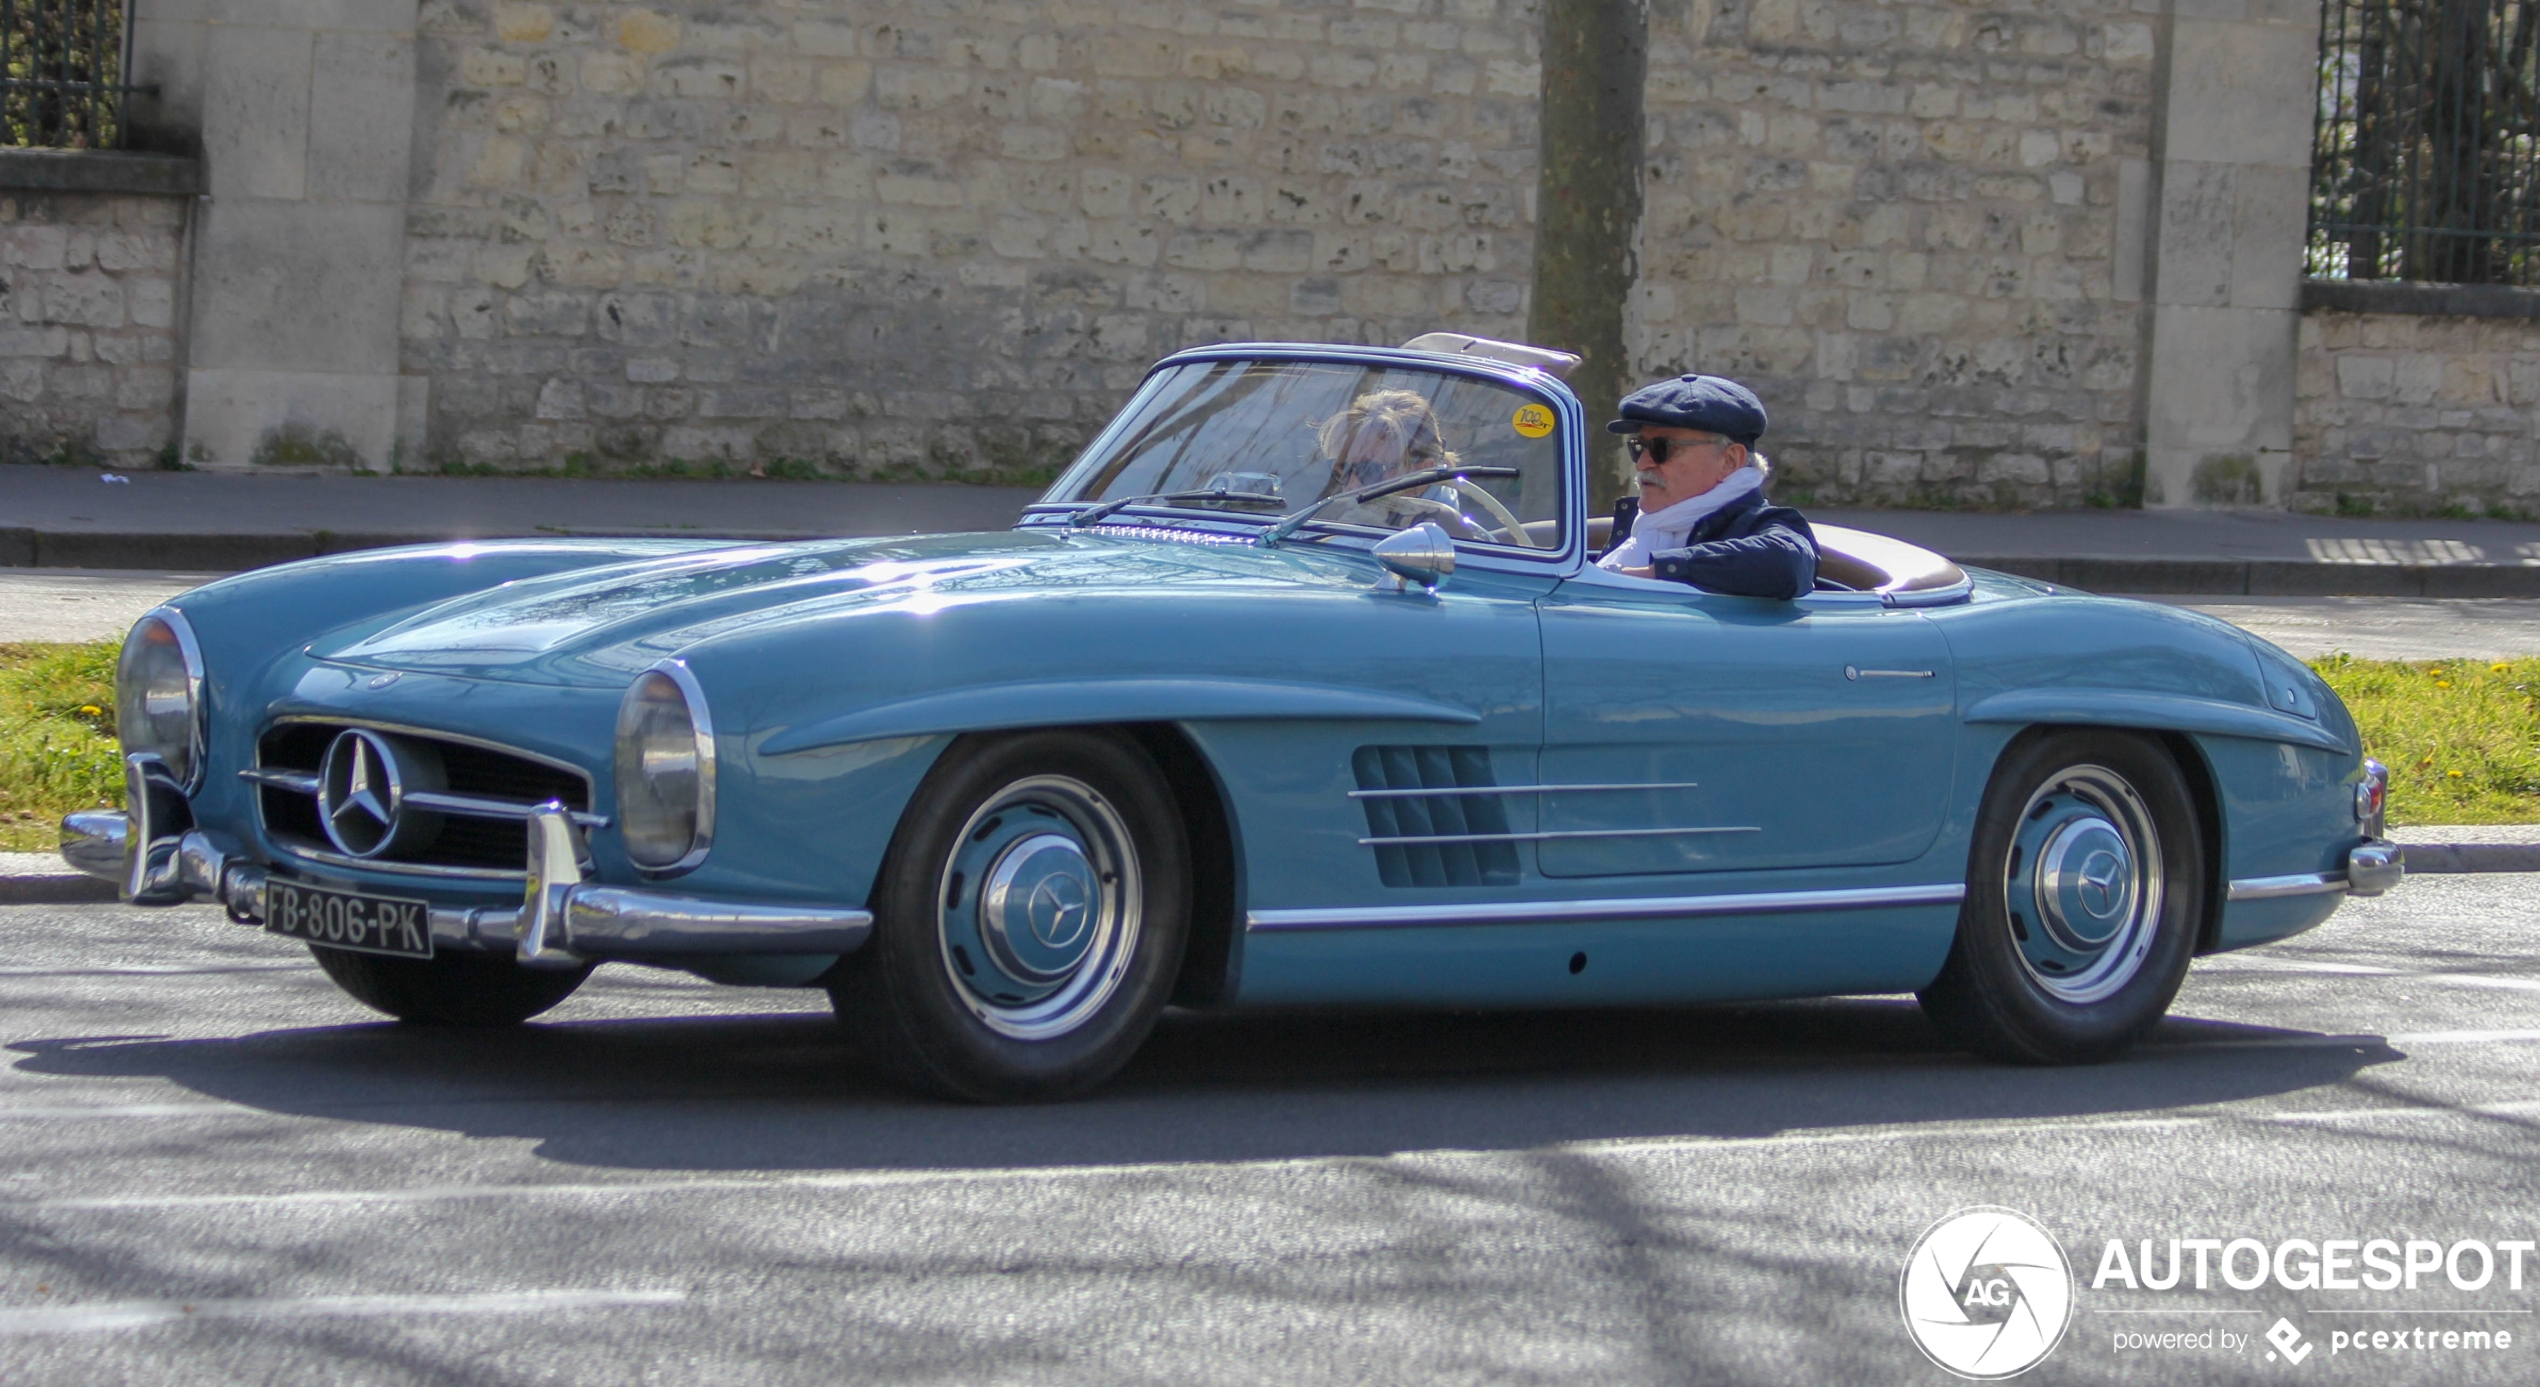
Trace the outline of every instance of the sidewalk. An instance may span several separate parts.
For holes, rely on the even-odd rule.
[[[114,484],[86,468],[0,465],[0,567],[230,571],[355,549],[455,539],[574,534],[751,539],[886,535],[1007,528],[1039,490],[939,484],[865,484],[763,480],[637,480],[131,472]]]
[[[1809,511],[1811,519],[1884,533],[1946,554],[1959,561],[2107,594],[2187,593],[2217,596],[2367,596],[2445,598],[2540,597],[2540,524],[2479,520],[2426,520],[2317,517],[2274,512],[2092,511],[2015,514],[1932,511],[1824,511]]]
[[[288,476],[137,472],[114,484],[81,467],[0,466],[0,566],[225,571],[377,545],[548,534],[633,534],[756,539],[1005,528],[1036,491],[940,484],[438,477]],[[2471,520],[2345,519],[2248,512],[2094,511],[2029,514],[1819,510],[1811,518],[1897,536],[1971,563],[2101,592],[2255,596],[2540,597],[2540,524]]]

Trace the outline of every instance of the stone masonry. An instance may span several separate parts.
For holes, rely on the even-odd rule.
[[[2302,319],[2294,447],[2299,473],[2288,500],[2294,509],[2321,513],[2474,514],[2531,519],[2540,506],[2540,319],[2314,312]]]
[[[1211,340],[1270,338],[1395,342],[1442,325],[1515,336],[1525,320],[1535,166],[1536,22],[1529,0],[1294,0],[1259,6],[1105,0],[551,4],[509,0],[427,0],[419,23],[417,152],[403,325],[403,370],[430,383],[404,450],[424,461],[517,468],[674,461],[801,466],[855,476],[1044,476],[1071,457],[1162,352]]]
[[[175,202],[7,201],[0,379],[12,454],[147,457],[168,443],[167,400],[183,400],[181,452],[197,465],[600,471],[679,465],[879,478],[1042,479],[1072,457],[1159,355],[1188,344],[1246,338],[1395,342],[1437,327],[1523,337],[1543,225],[1559,264],[1582,254],[1540,211],[1540,131],[1544,0],[454,0],[148,0],[134,20],[152,147],[203,163],[183,305],[173,308]],[[1649,0],[1637,243],[1615,248],[1632,376],[1715,370],[1750,380],[1772,407],[1781,496],[1804,504],[2369,506],[2378,510],[2515,509],[2540,490],[2521,327],[2392,311],[2303,316],[2302,231],[2319,0],[2032,0],[1992,8],[1933,0]]]
[[[1695,369],[1739,376],[1758,388],[1777,420],[1765,446],[1781,466],[1780,493],[1802,501],[1883,504],[2063,505],[2131,503],[2138,471],[2139,269],[2116,256],[2124,165],[2146,158],[2154,48],[2150,17],[2118,3],[2060,0],[1997,10],[1911,0],[1682,0],[1653,19],[1648,104],[1649,165],[1634,339],[1635,367],[1646,378]]]
[[[177,282],[183,202],[163,197],[15,192],[0,195],[0,461],[78,460],[141,468],[157,466],[176,439]]]

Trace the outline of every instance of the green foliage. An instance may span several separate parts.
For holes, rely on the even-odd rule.
[[[108,150],[120,144],[121,70],[125,8],[118,0],[20,0],[0,7],[0,75],[14,84],[0,89],[0,146]]]
[[[46,851],[58,846],[58,820],[67,811],[121,803],[119,749],[114,736],[112,684],[118,645],[110,643],[0,645],[0,851]]]
[[[2391,768],[2390,817],[2398,824],[2540,823],[2540,659],[2420,662],[2371,661],[2336,655],[2313,662],[2313,668],[2335,689],[2357,721],[2366,751]]]

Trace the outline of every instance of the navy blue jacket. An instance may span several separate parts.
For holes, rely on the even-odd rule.
[[[1655,577],[1686,582],[1715,593],[1791,600],[1813,590],[1819,556],[1811,528],[1798,510],[1770,504],[1755,490],[1699,521],[1688,535],[1687,547],[1655,551],[1651,565]],[[1628,540],[1639,514],[1639,498],[1627,495],[1617,503],[1608,552]]]

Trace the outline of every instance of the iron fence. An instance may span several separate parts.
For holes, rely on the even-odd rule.
[[[0,0],[0,146],[104,149],[122,144],[130,65],[130,0]]]
[[[2540,284],[2540,0],[2326,0],[2323,13],[2306,270],[2314,277],[2472,283]]]

